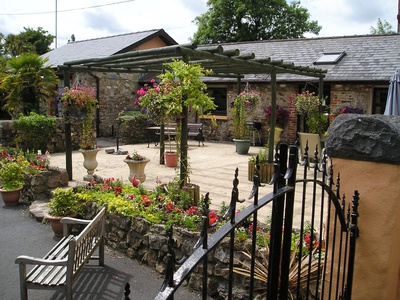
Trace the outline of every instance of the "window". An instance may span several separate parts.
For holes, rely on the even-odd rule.
[[[339,62],[346,54],[345,52],[333,52],[331,53],[323,53],[321,57],[317,59],[314,63],[316,65],[331,64],[335,64]]]
[[[372,114],[384,114],[388,93],[388,89],[386,88],[375,88],[374,91],[373,97]]]
[[[226,88],[208,87],[208,92],[210,96],[214,98],[214,102],[216,106],[216,109],[211,112],[211,114],[216,115],[223,116],[227,116],[227,90]]]

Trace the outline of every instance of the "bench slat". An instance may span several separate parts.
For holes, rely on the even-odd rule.
[[[49,260],[58,260],[65,259],[68,255],[68,247],[69,241],[74,237],[72,236],[68,236],[70,237],[65,237],[61,240],[57,244],[50,252],[45,255],[44,259]],[[28,282],[32,282],[36,281],[36,278],[45,272],[47,272],[47,273],[51,271],[52,266],[41,265],[37,265],[29,272],[26,279]]]

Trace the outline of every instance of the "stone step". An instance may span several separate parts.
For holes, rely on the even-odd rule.
[[[29,211],[33,218],[34,217],[36,220],[41,221],[42,221],[44,217],[44,214],[47,213],[48,209],[47,207],[48,201],[41,200],[37,200],[37,201],[32,202],[30,206],[29,207]]]

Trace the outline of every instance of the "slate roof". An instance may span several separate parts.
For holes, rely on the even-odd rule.
[[[61,65],[65,62],[70,61],[91,58],[95,57],[98,58],[126,52],[133,49],[143,43],[156,37],[160,37],[168,45],[175,45],[178,43],[173,39],[162,29],[155,29],[146,31],[124,34],[105,37],[71,42],[67,44],[42,55],[41,57],[49,57],[49,64],[55,66]]]
[[[323,82],[360,82],[379,81],[386,84],[394,74],[395,70],[400,68],[400,34],[393,34],[391,35],[368,35],[301,39],[275,40],[220,44],[226,49],[239,49],[241,54],[248,53],[254,53],[257,58],[264,58],[269,57],[273,60],[282,60],[286,62],[292,62],[297,66],[310,66],[328,70]],[[324,53],[332,52],[345,51],[346,55],[336,64],[332,65],[314,65],[313,63]],[[277,80],[284,81],[304,80],[304,77],[288,74],[278,74]],[[257,81],[270,81],[270,75],[258,75],[256,76],[246,76],[246,79]]]

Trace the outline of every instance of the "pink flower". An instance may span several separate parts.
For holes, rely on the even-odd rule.
[[[195,206],[191,206],[187,211],[188,215],[194,215],[198,213],[198,210]]]
[[[134,175],[132,179],[132,184],[134,187],[138,187],[140,184],[141,183],[140,180],[136,179],[136,175]]]

